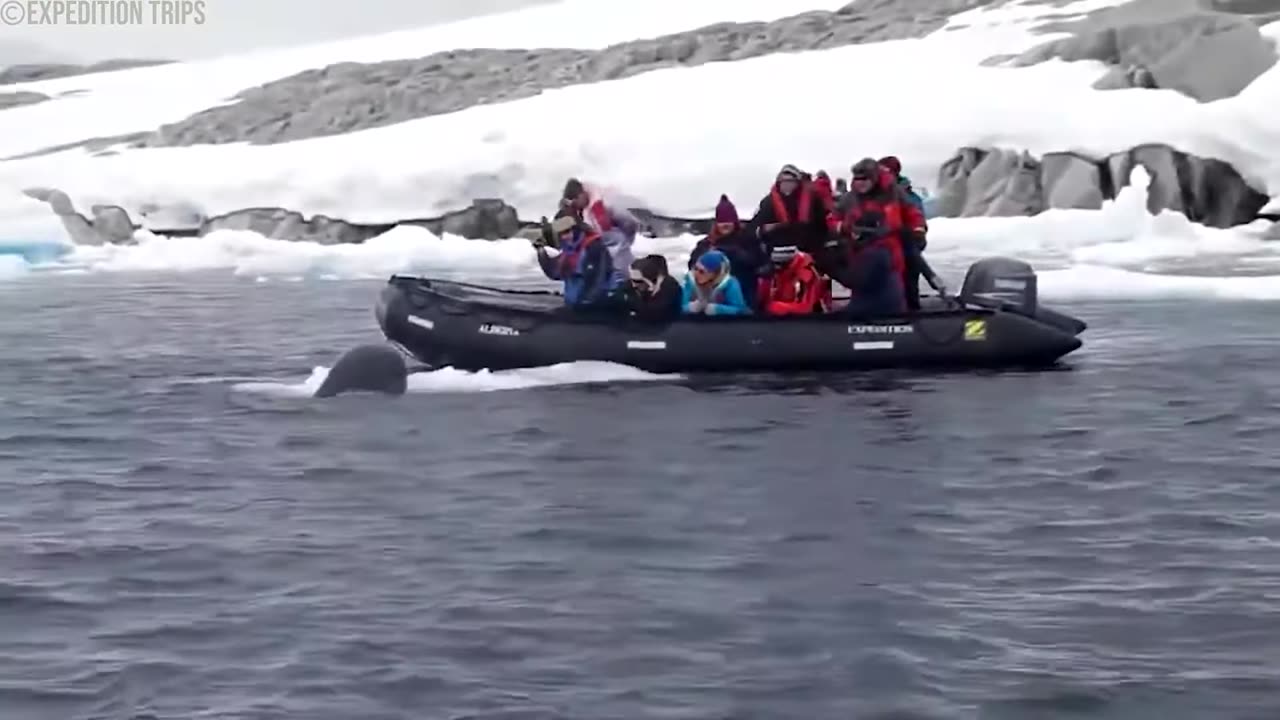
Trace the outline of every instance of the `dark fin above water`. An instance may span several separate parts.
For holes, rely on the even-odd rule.
[[[313,397],[326,398],[349,392],[378,392],[391,395],[402,395],[406,392],[408,371],[403,355],[387,345],[360,345],[343,354],[333,366]]]

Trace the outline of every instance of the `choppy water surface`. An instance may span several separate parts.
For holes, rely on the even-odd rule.
[[[380,283],[265,283],[217,278],[41,278],[0,287],[0,714],[6,720],[247,718],[327,720],[425,718],[1273,718],[1280,715],[1280,514],[1280,393],[1273,305],[1196,303],[1072,306],[1095,325],[1071,371],[1030,374],[656,381],[477,392],[496,381],[463,377],[404,398],[346,397],[327,402],[245,390],[236,384],[268,377],[296,383],[348,345],[378,337],[369,306]]]

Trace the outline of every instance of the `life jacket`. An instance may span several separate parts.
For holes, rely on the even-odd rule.
[[[793,218],[787,208],[786,199],[782,194],[775,183],[770,194],[772,206],[776,222],[780,224],[789,224],[793,223],[803,225],[809,223],[811,219],[813,194],[812,186],[806,182],[800,182],[794,192],[799,196],[796,217]]]
[[[786,302],[797,302],[801,298],[809,284],[817,282],[819,277],[811,257],[805,253],[797,253],[791,261],[784,266],[776,269],[770,280],[770,284],[768,296],[770,300]]]
[[[873,247],[884,247],[889,251],[893,271],[898,274],[904,273],[906,264],[902,246],[906,226],[902,195],[891,175],[886,171],[881,174],[880,182],[867,194],[854,196],[845,215],[843,226],[851,234],[859,220],[869,213],[879,214],[883,219],[885,232],[881,236],[870,239],[857,239],[849,244],[852,259],[855,263],[859,253]]]
[[[776,302],[792,304],[804,303],[803,313],[829,310],[830,304],[829,294],[830,288],[826,279],[818,271],[810,254],[799,252],[786,265],[776,268],[773,274],[760,280],[759,301],[762,310],[767,311],[770,303]]]
[[[586,250],[600,238],[599,234],[591,230],[583,231],[578,241],[562,247],[560,254],[557,259],[560,275],[564,284],[564,295],[566,303],[572,305],[578,304],[585,289],[585,280],[583,276],[584,264],[586,257]]]
[[[582,221],[598,233],[605,233],[614,228],[614,224],[608,207],[598,191],[593,188],[587,188],[588,204],[582,212]]]
[[[819,177],[814,180],[812,186],[815,192],[823,202],[825,208],[829,211],[834,207],[835,193],[831,181],[828,177]]]

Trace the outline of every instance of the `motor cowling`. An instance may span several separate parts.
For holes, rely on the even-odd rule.
[[[965,277],[961,291],[960,299],[974,304],[990,306],[995,305],[1034,318],[1038,312],[1038,287],[1036,274],[1029,264],[1022,261],[1003,257],[993,257],[980,260],[971,265]]]

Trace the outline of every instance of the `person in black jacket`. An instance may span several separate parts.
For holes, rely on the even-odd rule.
[[[682,310],[682,289],[679,283],[669,275],[669,269],[665,258],[661,255],[652,254],[635,260],[630,267],[630,281],[627,293],[627,303],[631,316],[643,322],[661,323],[671,321],[680,315]]]
[[[769,194],[762,199],[755,215],[749,223],[749,229],[769,247],[793,246],[817,258],[822,253],[834,227],[834,218],[824,197],[808,182],[804,181],[802,171],[789,163],[781,169]]]
[[[738,279],[748,305],[754,308],[756,304],[756,291],[760,269],[769,262],[769,258],[760,239],[741,223],[735,205],[723,194],[716,208],[715,221],[710,233],[696,244],[691,252],[687,268],[691,271],[698,259],[711,249],[719,250],[730,259],[730,273]]]

